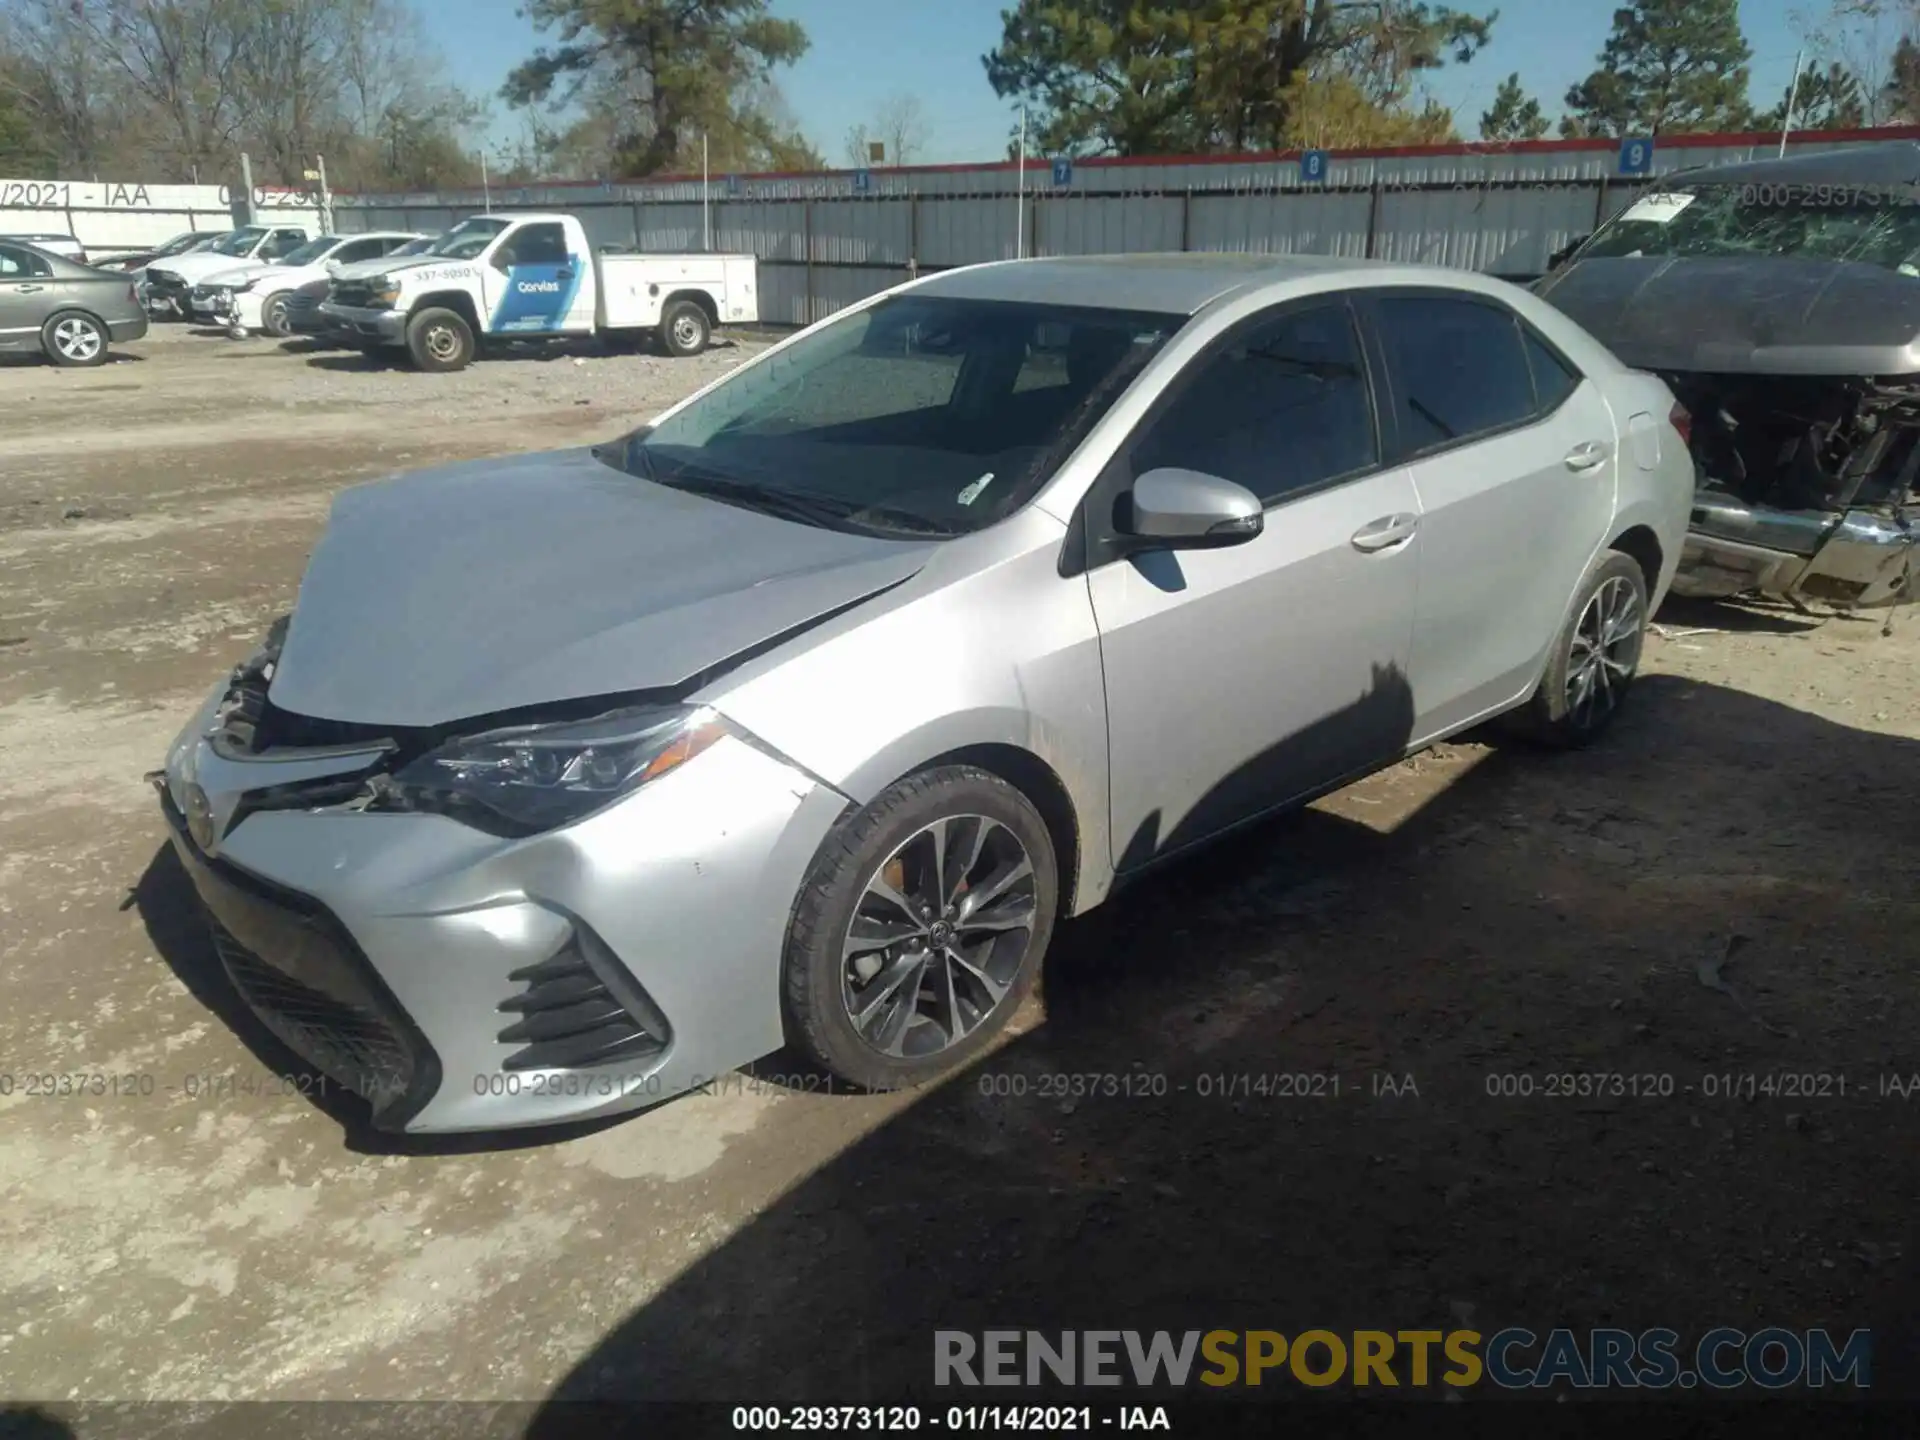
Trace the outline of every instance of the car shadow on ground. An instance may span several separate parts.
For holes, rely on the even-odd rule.
[[[1000,1401],[1032,1394],[931,1389],[936,1330],[1476,1330],[1670,1326],[1691,1342],[1712,1326],[1876,1329],[1875,1394],[1912,1383],[1920,1256],[1908,1199],[1920,1184],[1919,1105],[1875,1093],[1882,1077],[1915,1068],[1920,979],[1909,849],[1920,788],[1920,743],[1849,728],[1723,687],[1649,676],[1613,734],[1593,749],[1554,757],[1518,750],[1436,759],[1465,771],[1424,807],[1382,827],[1351,794],[1207,850],[1060,929],[1045,981],[1046,1021],[915,1103],[825,1165],[638,1309],[581,1358],[530,1435],[565,1432],[574,1400]],[[1802,1076],[1794,1095],[1746,1088],[1746,1076]],[[1306,1393],[1279,1373],[1255,1397]]]
[[[109,348],[106,357],[99,367],[76,366],[72,367],[60,367],[41,351],[21,352],[0,354],[0,369],[40,366],[50,371],[71,370],[83,372],[91,368],[99,368],[128,363],[140,363],[146,361],[147,356],[116,348]]]
[[[1809,633],[1831,624],[1847,626],[1885,623],[1885,610],[1850,612],[1827,609],[1798,610],[1784,601],[1758,596],[1713,600],[1668,595],[1656,618],[1661,629],[1694,629],[1732,633],[1791,635]]]

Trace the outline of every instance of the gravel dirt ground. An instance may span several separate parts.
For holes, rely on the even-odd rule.
[[[1744,606],[1669,606],[1629,714],[1596,750],[1557,757],[1478,742],[1444,746],[1188,863],[1062,930],[1043,991],[1005,1047],[941,1089],[883,1098],[803,1093],[757,1077],[586,1133],[438,1143],[382,1141],[285,1088],[278,1052],[241,1018],[212,961],[143,775],[210,684],[288,603],[332,493],[347,483],[419,464],[607,439],[750,353],[754,339],[694,361],[594,356],[501,360],[437,378],[330,352],[161,329],[95,372],[0,364],[0,1072],[0,1397],[48,1400],[631,1396],[876,1402],[928,1387],[934,1328],[1321,1328],[1875,1327],[1877,1391],[1910,1373],[1920,1268],[1911,1199],[1920,1188],[1920,923],[1909,847],[1920,808],[1919,614],[1871,622]],[[1551,1093],[1556,1075],[1626,1076],[1646,1094]],[[89,1076],[144,1077],[147,1094],[61,1093]]]

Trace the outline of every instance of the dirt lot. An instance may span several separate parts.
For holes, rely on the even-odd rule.
[[[1895,625],[1728,606],[1669,610],[1630,715],[1598,750],[1557,758],[1473,744],[1444,747],[1192,863],[1064,930],[1044,991],[1016,1040],[939,1091],[884,1099],[791,1093],[752,1080],[583,1135],[475,1144],[381,1144],[279,1087],[258,1034],[240,1035],[142,778],[210,683],[288,602],[331,495],[345,483],[413,465],[606,438],[741,357],[500,360],[445,378],[172,329],[92,373],[0,365],[0,929],[8,1002],[0,1011],[0,1397],[51,1399],[633,1395],[743,1400],[885,1400],[928,1385],[934,1328],[1378,1328],[1875,1326],[1878,1390],[1908,1373],[1920,1284],[1920,1103],[1882,1090],[1920,1071],[1920,924],[1910,846],[1920,808],[1920,614]],[[152,1076],[150,1095],[27,1095],[32,1076]],[[1548,1097],[1550,1074],[1620,1072],[1665,1095]],[[1165,1092],[1136,1098],[1040,1093],[1052,1077],[1122,1074]],[[1338,1076],[1338,1097],[1287,1098],[1237,1076]],[[1804,1076],[1817,1094],[1718,1095],[1750,1075]]]

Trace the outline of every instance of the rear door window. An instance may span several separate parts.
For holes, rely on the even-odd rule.
[[[51,276],[51,268],[41,257],[21,248],[0,244],[0,281],[18,281]]]
[[[1392,295],[1377,300],[1375,310],[1387,361],[1403,451],[1414,454],[1429,452],[1529,421],[1538,413],[1534,379],[1517,316],[1495,302],[1435,295]]]

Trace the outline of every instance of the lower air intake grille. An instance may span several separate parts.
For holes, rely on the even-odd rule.
[[[508,977],[526,988],[499,1004],[500,1011],[521,1017],[498,1033],[501,1043],[524,1045],[502,1063],[505,1071],[592,1067],[641,1061],[665,1051],[670,1038],[667,1022],[642,989],[607,955],[600,956],[598,965],[590,962],[584,949],[602,947],[577,935],[575,939],[550,959],[515,971]]]
[[[412,1080],[413,1062],[404,1041],[377,1015],[317,991],[261,960],[210,915],[210,928],[221,961],[245,1001],[269,1028],[330,1078],[376,1104],[404,1093]]]

